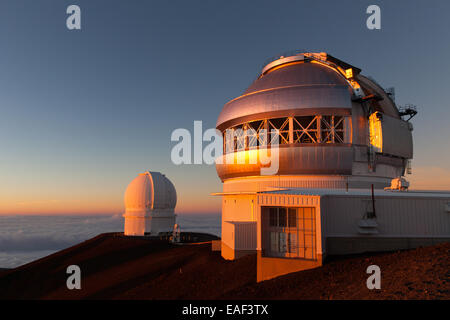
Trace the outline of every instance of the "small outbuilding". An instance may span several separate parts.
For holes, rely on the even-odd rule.
[[[403,191],[393,190],[375,190],[373,194],[370,189],[309,189],[294,188],[250,193],[234,193],[223,194],[223,205],[228,211],[237,213],[232,219],[222,221],[222,254],[224,258],[232,260],[255,251],[258,256],[258,282],[292,272],[313,268],[321,266],[327,255],[336,255],[401,250],[436,244],[450,241],[450,192]],[[252,204],[249,209],[244,206],[248,203]]]

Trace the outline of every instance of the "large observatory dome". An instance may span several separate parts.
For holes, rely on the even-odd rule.
[[[229,261],[253,253],[257,254],[257,281],[267,280],[289,273],[321,266],[328,255],[411,248],[429,242],[448,241],[448,229],[440,228],[442,219],[450,216],[443,211],[450,195],[412,192],[402,192],[410,187],[403,175],[410,172],[410,160],[413,156],[412,125],[409,121],[417,112],[413,105],[396,106],[394,88],[383,89],[374,79],[361,75],[360,69],[324,53],[303,52],[277,57],[264,66],[257,78],[241,95],[225,104],[215,126],[222,134],[223,154],[216,157],[216,170],[223,183],[223,192],[213,193],[222,197],[221,256]]]
[[[153,172],[147,171],[147,172],[139,174],[128,186],[126,190],[124,200],[127,211],[134,210],[142,211],[142,210],[146,211],[154,209],[175,209],[177,198],[175,188],[169,179],[164,175],[158,172]]]
[[[336,112],[341,113],[351,113],[352,105],[353,88],[344,76],[329,66],[316,63],[306,63],[302,60],[293,60],[295,56],[290,59],[281,59],[274,64],[269,64],[258,77],[243,94],[227,103],[220,114],[217,123],[217,128],[222,129],[230,125],[253,119],[258,119],[266,114],[273,116],[280,115],[284,116],[288,115],[323,114]],[[380,107],[383,112],[398,118],[398,112],[393,104],[381,88],[371,80],[359,75],[357,77],[362,80],[360,84],[367,92],[382,94],[386,100]]]
[[[262,137],[261,132],[278,131],[279,145],[279,168],[277,174],[277,186],[304,187],[316,188],[321,187],[367,187],[374,183],[377,188],[389,186],[392,179],[403,175],[412,155],[412,125],[403,120],[395,103],[393,91],[386,91],[372,79],[362,76],[360,69],[322,52],[318,53],[301,53],[275,58],[263,68],[259,76],[243,94],[225,104],[218,118],[216,126],[224,137],[224,157],[216,165],[217,172],[224,184],[224,191],[248,191],[254,189],[261,190],[261,185],[273,185],[275,180],[261,175],[262,163],[230,164],[225,160],[232,153],[249,158],[253,154],[272,148],[272,138]]]

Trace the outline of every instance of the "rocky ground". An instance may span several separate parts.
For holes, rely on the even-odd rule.
[[[18,268],[0,272],[0,299],[446,299],[450,299],[450,243],[406,251],[335,258],[328,261],[320,268],[295,273],[256,284],[256,255],[248,256],[235,261],[226,261],[221,258],[219,252],[212,252],[210,242],[198,244],[172,245],[165,240],[123,237],[113,234],[103,234],[80,244]],[[80,266],[82,273],[82,290],[67,290],[66,285],[66,267],[72,264]],[[381,268],[381,290],[368,290],[366,286],[366,267],[374,263]]]

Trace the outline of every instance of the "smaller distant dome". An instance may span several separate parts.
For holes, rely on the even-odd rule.
[[[126,211],[144,211],[146,212],[157,209],[164,210],[172,210],[175,208],[177,199],[175,187],[169,179],[164,175],[158,172],[153,172],[147,171],[147,172],[139,174],[128,186],[125,193],[124,199]]]

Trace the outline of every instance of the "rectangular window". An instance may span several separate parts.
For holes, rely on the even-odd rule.
[[[295,258],[310,259],[314,260],[317,259],[316,248],[316,232],[315,228],[316,224],[316,212],[314,207],[264,207],[262,213],[264,216],[263,232],[262,236],[264,256]]]
[[[271,227],[277,227],[278,225],[278,219],[277,208],[270,208],[269,211],[270,219],[270,223],[269,223]]]
[[[280,227],[286,227],[287,225],[287,209],[285,208],[281,208],[280,206],[279,210],[279,214],[278,225]]]

